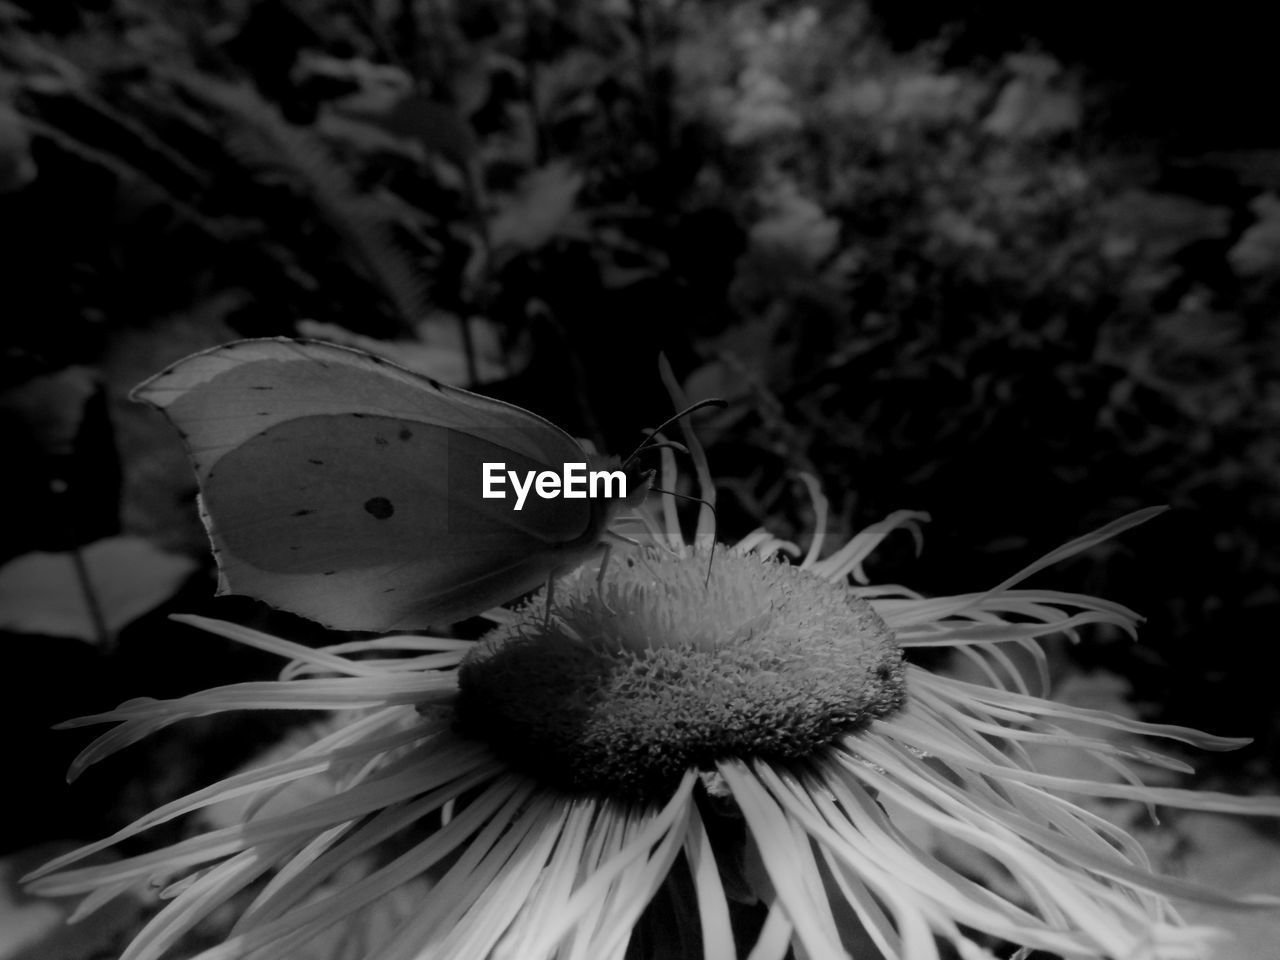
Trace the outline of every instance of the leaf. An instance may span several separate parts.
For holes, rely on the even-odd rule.
[[[1053,81],[1060,69],[1056,62],[1044,56],[1023,54],[1011,57],[1009,62],[1016,75],[1001,90],[995,106],[984,122],[985,131],[999,136],[1026,140],[1050,137],[1079,128],[1081,120],[1081,110],[1077,97],[1070,91],[1054,87]]]
[[[735,146],[745,146],[767,138],[800,130],[804,122],[794,106],[794,97],[784,81],[766,70],[750,68],[744,71],[729,112],[726,139]]]
[[[1168,259],[1192,244],[1206,240],[1216,240],[1225,237],[1230,229],[1231,211],[1226,207],[1209,204],[1174,193],[1157,193],[1131,188],[1106,203],[1101,212],[1109,234],[1106,241],[1108,250],[1123,253],[1135,246],[1144,250],[1149,257],[1158,260]]]
[[[886,119],[891,122],[933,125],[966,120],[971,108],[973,94],[960,75],[913,71],[903,73],[893,78],[886,104]]]
[[[1226,256],[1238,276],[1246,277],[1280,273],[1280,198],[1273,194],[1264,194],[1253,201],[1251,208],[1257,219],[1243,234]]]
[[[0,568],[0,628],[20,633],[70,637],[92,643],[105,642],[126,625],[171,597],[198,565],[192,559],[163,552],[141,538],[124,536],[103,539],[83,547],[80,553],[107,636],[101,636],[78,572],[73,553],[29,553]]]
[[[1074,129],[1080,125],[1079,104],[1074,96],[1066,92],[1048,89],[1021,77],[1010,81],[1002,90],[995,107],[984,123],[985,129],[990,133],[1016,139],[1032,139],[1051,136]]]
[[[420,262],[399,243],[394,228],[398,214],[395,204],[380,194],[360,192],[352,177],[333,158],[327,146],[313,131],[287,123],[278,110],[250,87],[226,83],[204,74],[180,73],[172,76],[185,92],[222,113],[231,121],[225,146],[246,168],[286,175],[310,196],[318,213],[345,244],[364,274],[377,285],[406,327],[418,322],[426,311],[426,278]]]
[[[802,193],[794,181],[784,178],[762,190],[759,199],[766,214],[750,229],[750,238],[757,247],[785,250],[812,266],[831,253],[839,239],[840,226],[838,221],[827,215],[820,205]]]
[[[490,224],[490,237],[493,247],[512,246],[526,250],[538,249],[553,238],[573,212],[577,197],[585,178],[566,161],[555,161],[528,174],[517,192],[502,199],[500,209]]]

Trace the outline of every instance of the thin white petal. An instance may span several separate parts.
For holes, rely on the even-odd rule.
[[[1258,816],[1280,816],[1280,797],[1260,796],[1239,796],[1222,793],[1150,786],[1108,783],[1039,773],[1026,770],[1011,763],[996,763],[959,750],[935,732],[912,723],[905,711],[890,720],[876,720],[871,723],[877,731],[923,751],[991,776],[1039,786],[1057,791],[1169,805],[1187,809],[1204,810]]]
[[[526,957],[529,952],[528,941],[533,937],[546,916],[555,915],[569,898],[580,871],[585,850],[589,841],[599,805],[593,798],[566,798],[563,802],[565,809],[565,821],[555,848],[539,878],[536,886],[495,952],[495,956]]]
[[[684,545],[676,506],[676,498],[668,496],[660,497],[663,520],[662,527],[668,545],[676,549]],[[660,452],[662,471],[662,487],[667,490],[677,490],[678,476],[674,454],[669,447],[663,447]]]
[[[447,703],[456,697],[456,681],[449,673],[432,673],[428,675],[367,677],[314,680],[253,682],[230,685],[167,701],[148,699],[132,700],[111,711],[66,721],[57,726],[62,729],[119,721],[120,725],[93,741],[72,763],[67,779],[73,780],[88,766],[166,727],[183,720],[227,711],[256,709],[311,710],[373,709],[398,704],[420,705],[429,702]]]
[[[607,901],[611,889],[619,877],[646,863],[650,851],[667,837],[674,825],[684,820],[696,776],[688,771],[663,809],[645,812],[628,833],[625,844],[591,872],[578,887],[557,916],[549,917],[531,951],[531,956],[542,956],[558,943],[590,913],[598,916],[601,903]]]
[[[108,837],[60,857],[31,874],[31,879],[37,878],[177,817],[217,803],[325,772],[336,765],[356,759],[363,759],[432,735],[435,731],[425,726],[420,730],[407,730],[347,747],[334,749],[334,744],[357,733],[367,732],[398,718],[398,711],[387,711],[361,718],[288,759],[265,765],[228,778],[157,808]],[[317,756],[327,749],[331,752],[326,756]]]
[[[716,497],[715,486],[705,453],[687,417],[682,417],[678,422],[689,456],[693,463],[699,490],[699,495],[704,502],[699,509],[694,544],[704,550],[714,542],[716,522],[714,508]],[[666,389],[677,409],[684,410],[689,406],[687,399],[677,380],[665,355],[659,354],[659,374]]]
[[[592,948],[580,960],[594,960],[598,957],[622,957],[636,923],[667,876],[683,844],[689,812],[693,803],[684,803],[678,815],[650,855],[620,877],[603,905]]]
[[[808,490],[814,508],[813,537],[806,555],[800,564],[801,568],[811,568],[818,560],[825,541],[829,504],[816,478],[811,473],[801,472],[799,477]]]
[[[232,936],[222,943],[199,954],[194,960],[233,960],[269,945],[277,956],[288,956],[290,951],[356,911],[419,875],[465,844],[477,829],[493,822],[498,808],[512,802],[520,802],[528,793],[512,778],[506,777],[491,784],[447,825],[376,872],[334,893],[298,907],[273,920]]]
[[[845,960],[846,955],[834,930],[829,910],[824,901],[821,909],[813,897],[813,891],[823,889],[815,867],[811,875],[806,870],[806,862],[794,842],[794,836],[786,814],[772,798],[753,772],[738,760],[717,762],[717,768],[727,783],[759,848],[777,899],[783,904],[795,929],[795,935],[813,960]]]
[[[238,933],[276,918],[299,903],[358,857],[410,826],[438,811],[453,798],[464,795],[494,779],[497,770],[492,766],[485,766],[450,782],[408,803],[384,808],[357,826],[355,821],[347,821],[320,833],[301,851],[285,865],[244,912],[232,931]]]
[[[368,648],[362,641],[337,646],[314,648],[282,639],[238,624],[192,615],[174,615],[170,618],[242,644],[276,654],[295,663],[305,664],[318,671],[347,676],[379,676],[386,672],[378,660],[353,660],[338,654],[346,650]],[[466,646],[451,647],[458,661],[465,652]],[[456,645],[466,642],[452,641]]]
[[[696,806],[692,804],[684,850],[694,882],[704,948],[704,960],[736,960],[738,955],[735,947],[727,899],[724,891],[712,846]]]
[[[745,536],[734,547],[735,552],[741,555],[746,555],[754,552],[763,557],[771,557],[778,553],[784,553],[793,557],[799,557],[801,550],[793,543],[781,540],[762,528],[758,528]]]
[[[929,514],[919,511],[899,510],[858,533],[840,550],[812,566],[813,573],[832,581],[840,581],[851,575],[858,583],[867,583],[861,564],[890,533],[898,529],[904,529],[913,536],[918,554],[923,545],[920,524],[929,520]]]
[[[413,765],[410,769],[358,785],[337,796],[326,798],[293,812],[207,832],[158,851],[103,865],[66,870],[50,876],[42,875],[31,886],[42,893],[72,893],[91,889],[102,882],[146,877],[158,871],[174,872],[232,855],[260,844],[297,838],[305,839],[319,831],[428,791],[486,766],[497,770],[498,763],[473,745],[462,741],[449,751],[433,746],[422,757],[432,762]],[[59,867],[64,857],[41,869],[43,873]],[[84,851],[76,851],[68,856],[78,858]]]
[[[842,860],[838,859],[830,845],[820,842],[819,849],[824,861],[839,891],[858,917],[869,937],[882,954],[891,958],[901,956],[901,941],[889,918],[859,873]]]
[[[944,633],[954,624],[948,618],[959,617],[976,622],[1001,623],[1008,614],[1043,622],[1060,621],[1070,609],[1094,611],[1132,635],[1136,625],[1144,619],[1129,608],[1116,602],[1088,595],[1056,590],[1032,589],[1010,589],[995,594],[990,591],[926,598],[915,595],[908,599],[884,598],[873,600],[873,606],[896,633],[910,633],[912,629]]]
[[[953,646],[968,644],[985,644],[1019,642],[1051,635],[1057,633],[1068,633],[1080,627],[1092,624],[1109,624],[1115,626],[1123,626],[1112,616],[1104,612],[1087,611],[1082,613],[1066,616],[1057,621],[1040,623],[985,623],[949,626],[935,631],[931,629],[928,633],[915,633],[904,629],[896,634],[899,644],[905,648]]]
[[[568,814],[568,806],[544,795],[535,798],[513,823],[505,840],[516,839],[509,853],[493,856],[499,870],[487,884],[475,884],[482,891],[467,911],[452,927],[437,952],[440,960],[466,960],[477,957],[487,957],[525,907],[561,834]]]
[[[214,910],[273,867],[279,858],[287,853],[291,845],[279,843],[263,845],[237,855],[214,867],[185,889],[181,894],[150,920],[129,945],[120,960],[155,960]]]
[[[987,596],[1001,593],[1035,573],[1070,557],[1085,552],[1099,544],[1112,539],[1168,510],[1165,505],[1140,509],[1132,512],[1080,537],[1074,539],[1050,552],[987,591]]]
[[[748,956],[748,960],[784,960],[790,947],[794,928],[786,910],[781,900],[775,900],[770,909],[756,943]]]
[[[1054,717],[1069,721],[1079,721],[1140,735],[1175,740],[1204,750],[1225,751],[1237,749],[1251,742],[1249,738],[1222,737],[1187,727],[1138,721],[1105,711],[1059,703],[1038,697],[1031,697],[935,674],[909,666],[909,687],[928,686],[942,696],[954,702],[979,704],[993,716],[1004,716],[1011,723],[1021,723],[1032,717]]]

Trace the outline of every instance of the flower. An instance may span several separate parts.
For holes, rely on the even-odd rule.
[[[1243,742],[1063,705],[1033,695],[1003,650],[1013,643],[1046,666],[1038,639],[1100,623],[1132,631],[1138,617],[1120,605],[1087,596],[1019,586],[1030,575],[1152,517],[1142,510],[1058,549],[985,593],[926,598],[900,587],[867,587],[862,562],[892,530],[918,531],[921,513],[897,512],[823,557],[826,504],[812,482],[819,531],[799,563],[778,561],[800,551],[762,531],[712,554],[705,523],[692,545],[683,541],[672,509],[646,521],[654,542],[557,583],[554,598],[491,613],[498,626],[478,643],[417,636],[386,637],[312,649],[235,625],[192,617],[178,618],[289,659],[278,682],[233,684],[169,701],[137,700],[73,724],[117,723],[75,760],[72,773],[182,718],[240,709],[330,710],[345,719],[309,745],[163,806],[112,836],[53,861],[27,879],[40,894],[85,894],[84,911],[140,886],[164,886],[169,902],[137,936],[122,960],[157,958],[233,897],[244,904],[229,935],[197,960],[294,955],[326,930],[368,924],[371,910],[400,898],[384,937],[358,948],[365,958],[738,957],[848,957],[870,945],[889,958],[935,959],[946,942],[963,958],[991,957],[999,940],[1072,957],[1199,957],[1215,931],[1183,925],[1169,898],[1277,905],[1263,896],[1238,900],[1153,872],[1137,841],[1076,801],[1094,796],[1249,815],[1280,815],[1280,801],[1143,785],[1128,761],[1185,771],[1181,761],[1105,736],[1110,730],[1225,750]],[[76,862],[162,823],[231,799],[245,804],[241,822],[205,830],[162,849],[91,867]],[[903,831],[908,814],[1005,871],[1003,884],[979,884]],[[1123,783],[1068,777],[1035,768],[1029,749],[1045,743],[1070,746],[1123,773]],[[980,668],[984,683],[933,673],[902,655],[921,647],[953,647]],[[285,813],[263,808],[282,788],[326,776],[329,789]]]

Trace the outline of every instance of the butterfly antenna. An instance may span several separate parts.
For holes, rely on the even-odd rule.
[[[624,466],[633,462],[640,452],[653,445],[663,442],[653,439],[665,428],[700,409],[711,407],[724,408],[728,405],[726,401],[718,398],[709,398],[691,404],[665,421],[657,427],[649,431],[649,436],[637,446],[623,462]]]
[[[637,455],[642,452],[647,452],[655,450],[669,449],[682,454],[689,455],[689,448],[685,445],[677,441],[669,440],[653,440],[650,442],[646,443],[636,450]],[[647,434],[656,436],[656,431],[646,431]]]
[[[653,492],[667,495],[677,499],[701,504],[710,510],[714,521],[716,520],[715,508],[713,504],[704,499],[687,495],[664,489],[651,486],[649,489]],[[709,554],[708,565],[704,582],[704,589],[709,586],[715,550],[715,538],[713,534]]]

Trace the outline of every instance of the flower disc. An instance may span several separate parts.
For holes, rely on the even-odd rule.
[[[869,605],[842,586],[790,565],[725,551],[719,551],[708,575],[706,554],[689,551],[678,557],[652,550],[611,565],[601,590],[589,572],[556,584],[549,621],[541,597],[524,606],[517,620],[491,631],[460,665],[458,719],[463,733],[487,741],[512,764],[563,787],[631,797],[658,795],[689,769],[706,769],[723,757],[799,760],[866,721],[892,712],[904,703],[904,666],[896,638]]]

